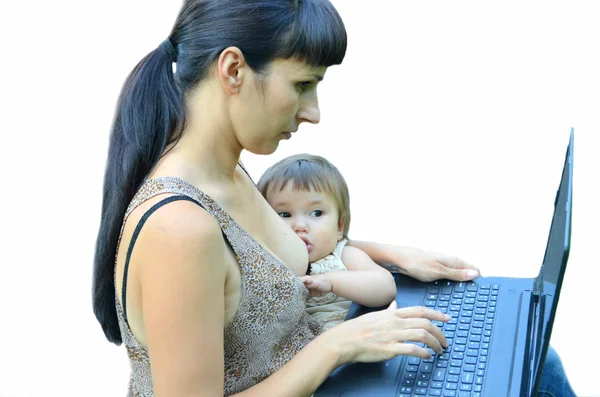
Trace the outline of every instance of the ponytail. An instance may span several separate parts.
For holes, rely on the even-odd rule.
[[[104,181],[103,198],[100,225],[96,243],[93,278],[93,310],[108,340],[119,345],[122,341],[116,313],[114,274],[117,246],[122,225],[127,207],[144,180],[160,158],[168,144],[173,142],[179,138],[185,117],[185,110],[182,95],[177,88],[172,68],[173,54],[166,47],[165,42],[139,62],[127,79],[120,94],[111,133]]]

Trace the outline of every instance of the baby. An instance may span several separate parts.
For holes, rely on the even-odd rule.
[[[302,154],[288,157],[280,161],[268,169],[258,181],[258,189],[272,207],[305,243],[309,254],[309,263],[307,275],[301,278],[311,295],[307,305],[307,310],[321,325],[324,331],[344,321],[352,301],[371,307],[378,307],[386,305],[393,301],[396,295],[395,283],[391,274],[371,260],[369,256],[359,249],[347,245],[350,219],[349,194],[347,184],[337,168],[324,158],[314,155]]]

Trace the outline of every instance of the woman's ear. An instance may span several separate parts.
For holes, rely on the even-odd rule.
[[[228,47],[222,51],[219,57],[217,65],[217,74],[220,82],[228,95],[235,95],[239,93],[241,84],[248,70],[248,66],[244,56],[240,49],[236,47]]]

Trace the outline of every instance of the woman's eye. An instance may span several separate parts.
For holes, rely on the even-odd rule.
[[[291,217],[291,216],[289,212],[282,212],[278,213],[279,216],[283,218],[287,218]]]
[[[311,213],[312,216],[319,217],[323,215],[323,211],[321,210],[316,210]]]
[[[301,91],[305,91],[308,90],[313,83],[314,82],[308,81],[304,81],[306,82],[302,82],[298,83],[298,87],[299,87]]]

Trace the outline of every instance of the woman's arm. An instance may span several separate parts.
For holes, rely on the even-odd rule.
[[[224,290],[227,274],[224,264],[230,254],[220,229],[214,218],[193,203],[181,202],[166,206],[149,218],[136,243],[131,271],[139,272],[143,324],[152,365],[152,374],[155,396],[215,397],[223,395],[224,373]],[[285,365],[266,379],[237,395],[241,397],[309,397],[333,370],[341,364],[358,361],[368,362],[385,360],[400,354],[408,354],[429,358],[429,350],[412,344],[400,343],[406,340],[420,341],[438,352],[448,344],[442,333],[430,320],[448,321],[449,317],[439,312],[424,308],[409,308],[399,309],[393,304],[389,310],[371,313],[346,322],[322,334],[309,343]],[[133,278],[129,287],[136,288]]]
[[[368,242],[350,240],[347,245],[358,248],[365,252],[373,261],[392,272],[398,272],[412,277],[421,281],[432,281],[440,279],[446,279],[458,281],[468,281],[477,278],[480,274],[478,268],[456,257],[446,255],[433,252],[424,251],[420,249]]]
[[[345,246],[342,252],[342,261],[349,271],[340,271],[301,277],[304,283],[314,296],[332,292],[339,296],[369,307],[379,307],[387,305],[395,299],[396,293],[395,283],[391,274],[373,262],[369,256],[359,249]]]
[[[343,364],[354,362],[376,362],[390,359],[398,355],[411,355],[427,359],[431,357],[428,350],[411,343],[401,343],[406,340],[422,342],[440,354],[448,345],[440,329],[431,322],[431,320],[448,321],[450,317],[434,310],[418,307],[398,309],[394,300],[388,309],[370,313],[345,322],[323,333],[306,346],[278,371],[263,381],[241,393],[234,395],[238,397],[310,397],[335,368]]]

